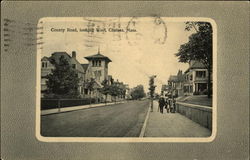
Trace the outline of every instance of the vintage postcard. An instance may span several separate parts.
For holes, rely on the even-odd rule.
[[[215,22],[208,18],[195,18],[185,17],[181,18],[153,16],[149,17],[46,17],[39,20],[37,36],[38,41],[37,50],[37,63],[36,124],[36,136],[40,141],[51,142],[211,142],[215,138],[217,125],[217,107],[216,103],[217,91],[216,61],[217,55],[217,28]]]

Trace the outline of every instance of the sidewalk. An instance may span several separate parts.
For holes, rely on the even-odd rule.
[[[45,115],[57,113],[61,113],[71,111],[85,109],[89,108],[102,107],[115,104],[125,103],[123,100],[122,102],[118,102],[114,103],[115,102],[110,103],[106,103],[106,106],[105,103],[97,104],[85,105],[72,107],[68,107],[60,108],[60,111],[58,108],[45,110],[41,110],[41,115]]]
[[[154,105],[153,112],[149,112],[149,115],[144,135],[144,137],[208,137],[211,135],[211,131],[209,129],[205,128],[189,119],[186,117],[178,113],[167,113],[165,108],[163,114],[161,114],[158,110],[158,102],[154,100]]]

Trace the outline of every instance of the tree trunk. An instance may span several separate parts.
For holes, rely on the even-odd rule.
[[[90,106],[92,104],[92,100],[91,91],[90,92]]]
[[[58,100],[58,112],[60,112],[61,105],[60,100],[59,98]]]
[[[212,89],[211,80],[211,70],[209,66],[208,71],[208,83],[207,96],[209,98],[211,98]]]
[[[151,112],[153,112],[153,98],[151,96],[150,102]]]
[[[105,105],[107,105],[107,93],[105,96]]]

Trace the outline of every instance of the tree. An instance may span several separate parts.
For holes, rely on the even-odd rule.
[[[146,96],[143,85],[139,85],[135,87],[134,87],[131,92],[131,96],[133,100],[134,98],[136,100],[142,98]]]
[[[91,96],[94,89],[95,80],[96,79],[92,78],[86,82],[86,87],[90,92],[90,105],[92,102],[92,97]]]
[[[156,86],[154,84],[154,78],[156,78],[156,76],[151,76],[149,82],[149,90],[150,92],[149,93],[151,98],[155,97],[154,96]]]
[[[52,58],[51,62],[55,67],[50,74],[45,77],[49,80],[47,82],[46,80],[47,89],[45,95],[45,97],[60,98],[78,98],[79,96],[78,86],[79,84],[79,80],[77,72],[73,69],[69,63],[64,57],[65,56],[61,56],[58,63],[53,59]]]
[[[107,101],[107,97],[110,92],[110,85],[108,84],[108,80],[106,79],[104,79],[102,83],[103,86],[100,90],[101,93],[105,95],[105,105]]]
[[[149,80],[149,93],[151,100],[151,112],[153,112],[153,100],[156,86],[154,84],[154,78],[156,78],[156,75],[152,76],[151,76]]]
[[[189,37],[189,41],[186,43],[180,46],[178,53],[174,54],[179,58],[179,62],[183,62],[186,63],[191,61],[192,60],[196,60],[204,64],[204,65],[208,71],[208,94],[207,94],[209,98],[211,97],[212,87],[211,83],[212,63],[212,52],[213,48],[212,43],[212,35],[213,33],[211,24],[207,22],[186,22],[186,26],[185,30],[190,31],[191,29],[195,29],[195,33],[194,33],[190,36]]]
[[[110,85],[109,92],[110,95],[114,97],[115,97],[115,103],[117,98],[117,97],[119,94],[119,88],[117,84],[117,83],[114,82],[114,83]]]

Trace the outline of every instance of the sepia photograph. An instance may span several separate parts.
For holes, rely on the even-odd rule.
[[[38,24],[41,33],[37,35],[39,40],[37,48],[39,56],[38,63],[40,74],[38,78],[39,91],[38,98],[40,104],[37,109],[38,114],[38,131],[43,139],[53,137],[53,140],[60,140],[77,137],[96,138],[161,138],[166,141],[170,139],[178,141],[187,139],[201,138],[210,141],[214,128],[214,118],[215,107],[213,103],[213,88],[214,84],[213,73],[213,50],[214,27],[209,20],[196,20],[153,16],[151,17],[94,17],[60,18],[42,18]]]
[[[2,1],[1,6],[1,99],[0,103],[1,107],[1,148],[0,159],[9,160],[72,160],[189,160],[244,160],[249,159],[249,23],[249,1],[104,1],[34,1]]]

